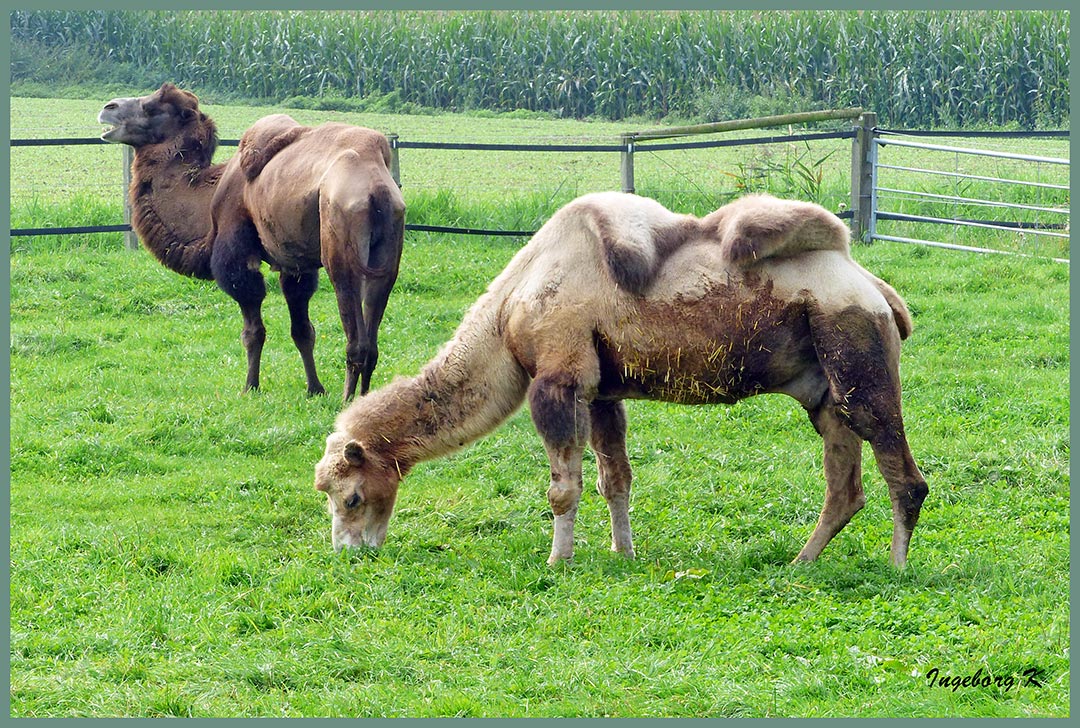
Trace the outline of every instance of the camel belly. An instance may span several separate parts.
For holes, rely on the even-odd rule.
[[[771,284],[754,292],[743,290],[734,293],[717,286],[696,300],[639,301],[632,312],[611,328],[599,328],[594,338],[601,372],[598,396],[605,398],[643,398],[690,404],[731,403],[762,392],[778,391],[818,366],[804,304],[773,298]]]
[[[248,194],[248,209],[257,230],[268,263],[275,269],[291,272],[307,271],[322,267],[318,199],[317,192],[296,196],[295,191],[292,196],[277,195],[253,185]]]

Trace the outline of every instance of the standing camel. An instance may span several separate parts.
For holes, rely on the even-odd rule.
[[[318,268],[325,267],[335,291],[347,342],[344,400],[352,398],[359,380],[361,394],[367,393],[378,358],[377,332],[398,271],[403,242],[405,203],[389,171],[391,149],[385,136],[371,129],[335,123],[306,128],[282,113],[261,118],[242,135],[237,153],[225,164],[212,164],[218,136],[214,122],[200,111],[197,96],[167,83],[148,96],[112,99],[99,114],[98,121],[111,126],[100,137],[106,141],[135,147],[131,187],[132,225],[145,245],[163,265],[179,273],[214,281],[240,305],[244,322],[242,337],[248,364],[245,391],[258,388],[261,354],[266,334],[260,311],[266,292],[261,263],[280,273],[280,285],[290,313],[292,338],[302,357],[309,395],[325,393],[314,364],[315,332],[309,317],[309,302],[318,286]]]
[[[623,193],[598,193],[580,198],[559,210],[512,260],[469,311],[450,342],[415,377],[399,379],[354,402],[340,414],[315,471],[315,487],[327,495],[334,547],[383,544],[400,480],[416,463],[446,454],[490,432],[527,400],[550,463],[549,503],[555,518],[550,563],[572,557],[574,523],[582,490],[582,454],[587,444],[596,452],[599,491],[610,509],[613,551],[634,555],[629,518],[631,468],[627,456],[625,398],[694,404],[731,403],[763,392],[785,393],[801,403],[824,442],[825,499],[818,524],[795,560],[814,560],[865,502],[860,466],[863,441],[869,442],[888,488],[893,510],[892,564],[905,566],[911,536],[928,488],[910,452],[901,415],[900,343],[913,329],[909,311],[897,292],[850,258],[848,229],[838,218],[817,205],[759,195],[742,198],[702,218],[672,213],[655,201]]]

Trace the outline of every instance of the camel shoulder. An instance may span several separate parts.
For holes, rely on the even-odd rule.
[[[268,162],[282,150],[312,130],[310,127],[302,126],[286,114],[275,114],[261,119],[251,126],[243,135],[239,143],[237,155],[240,167],[249,182],[257,178]]]

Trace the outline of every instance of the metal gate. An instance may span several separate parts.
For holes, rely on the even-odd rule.
[[[868,238],[978,252],[1047,257],[1056,261],[1069,263],[1060,251],[1067,251],[1069,238],[1069,159],[930,144],[895,138],[894,134],[877,130],[870,151],[872,186]],[[933,235],[934,239],[881,233],[879,221],[898,221],[919,232],[943,229],[935,226],[951,226],[953,239],[959,237],[957,229],[970,228],[997,232],[999,238],[1011,238],[1015,243],[1000,249],[943,241],[944,235]],[[969,156],[990,157],[1007,161],[1013,168],[998,175],[972,174],[965,170],[963,160]],[[918,151],[919,165],[886,163],[886,146]],[[923,187],[919,189],[902,188],[889,183],[894,170],[908,187]],[[939,163],[952,157],[952,165]]]

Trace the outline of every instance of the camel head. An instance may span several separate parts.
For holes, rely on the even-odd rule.
[[[335,432],[328,436],[324,455],[315,468],[315,488],[328,494],[328,510],[332,517],[332,542],[335,550],[339,551],[344,547],[365,546],[379,548],[385,539],[401,476],[395,462],[385,462],[379,455],[364,448],[360,442],[341,432]]]
[[[180,141],[179,150],[186,152],[208,152],[211,156],[217,143],[216,125],[199,108],[197,96],[166,82],[155,92],[146,96],[113,99],[107,103],[98,115],[98,122],[111,126],[100,136],[103,141],[127,144],[137,148],[169,142],[176,143]]]

